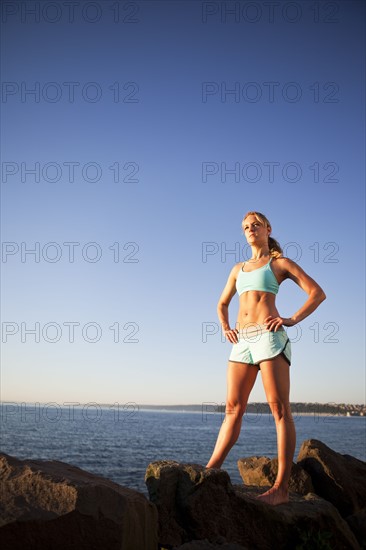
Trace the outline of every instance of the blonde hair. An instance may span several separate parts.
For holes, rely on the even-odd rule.
[[[269,252],[270,256],[275,258],[282,257],[283,253],[282,249],[280,245],[277,240],[270,236],[269,235],[268,240]],[[271,232],[272,230],[271,224],[264,214],[254,211],[249,211],[244,215],[241,225],[244,234],[244,223],[246,218],[251,215],[254,215],[261,224],[269,228]]]

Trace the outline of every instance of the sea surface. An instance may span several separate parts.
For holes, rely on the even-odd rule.
[[[150,461],[169,460],[206,465],[212,453],[224,414],[216,412],[179,412],[139,409],[133,406],[122,407],[57,407],[9,405],[3,404],[0,408],[1,451],[21,459],[42,459],[63,461],[107,478],[148,495],[144,479],[145,472]],[[366,417],[323,416],[315,415],[294,415],[297,438],[295,461],[302,442],[308,439],[318,439],[339,453],[351,455],[361,460],[366,461]],[[246,414],[243,419],[242,430],[238,441],[231,450],[222,468],[228,472],[233,483],[242,483],[237,467],[237,459],[252,456],[266,456],[270,458],[277,456],[275,424],[270,414]]]

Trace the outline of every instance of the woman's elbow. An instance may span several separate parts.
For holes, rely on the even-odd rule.
[[[317,296],[320,304],[322,302],[326,299],[326,295],[325,292],[321,289],[320,288],[317,294]]]

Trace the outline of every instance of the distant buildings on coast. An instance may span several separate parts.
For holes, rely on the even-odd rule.
[[[344,405],[344,412],[345,416],[366,416],[366,407],[361,405]]]

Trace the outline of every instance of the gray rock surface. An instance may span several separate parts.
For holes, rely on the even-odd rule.
[[[332,550],[343,549],[360,549],[359,544],[349,527],[332,504],[312,493],[303,496],[291,494],[289,503],[276,506],[271,506],[255,499],[255,496],[264,492],[264,488],[232,485],[228,474],[224,470],[208,469],[196,464],[181,464],[174,461],[160,461],[149,464],[145,477],[151,501],[157,506],[159,514],[159,542],[163,547],[174,548],[191,541],[207,541],[211,544],[221,545],[225,543],[238,544],[252,550],[293,549],[302,544],[306,537],[306,548],[316,548],[319,541],[327,542]]]
[[[278,467],[278,458],[270,459],[267,457],[259,457],[255,456],[246,458],[239,459],[237,463],[239,471],[245,485],[264,486],[272,486],[276,478]],[[289,490],[296,493],[304,495],[310,492],[314,492],[314,490],[310,475],[298,464],[293,463],[289,483]]]
[[[298,455],[297,462],[300,466],[306,470],[311,477],[315,492],[320,496],[332,503],[344,517],[348,516],[366,508],[366,463],[349,455],[343,455],[333,450],[320,441],[312,439],[303,442]]]
[[[19,460],[3,453],[0,457],[0,547],[9,550],[157,550],[157,511],[155,506],[141,493],[119,485],[105,478],[97,476],[65,463],[57,461]]]
[[[192,541],[184,544],[178,547],[176,547],[172,550],[249,550],[241,545],[233,543],[214,544],[210,543],[207,539],[199,541]]]
[[[363,509],[347,517],[346,520],[352,531],[360,544],[361,548],[366,549],[366,508]]]
[[[139,550],[156,550],[160,548],[171,550],[215,550],[330,549],[334,550],[366,548],[366,464],[352,456],[339,454],[315,439],[303,442],[298,458],[298,464],[293,465],[289,503],[271,506],[256,499],[257,495],[263,493],[274,481],[277,470],[277,460],[264,457],[252,457],[241,459],[238,464],[245,485],[233,485],[226,470],[207,469],[197,464],[184,464],[166,460],[151,463],[147,468],[145,478],[150,497],[149,502],[143,494],[65,463],[56,461],[20,460],[0,453],[0,547],[5,550]]]

